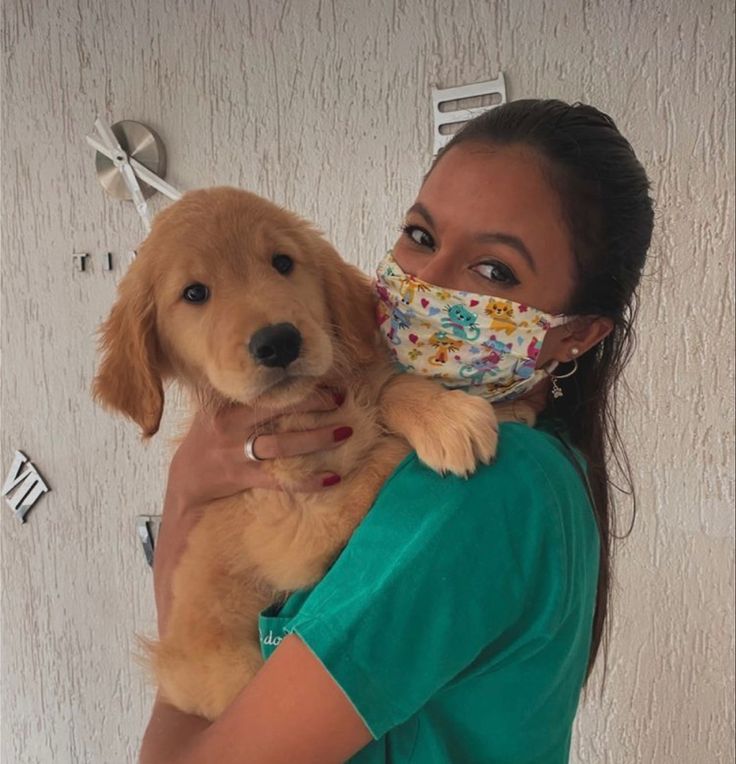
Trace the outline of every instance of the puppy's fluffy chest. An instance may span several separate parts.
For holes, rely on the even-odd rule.
[[[254,575],[277,591],[295,590],[315,583],[347,542],[351,534],[370,508],[380,487],[410,449],[405,441],[386,432],[380,423],[378,405],[349,395],[344,404],[334,412],[284,415],[274,422],[273,432],[291,432],[332,425],[353,427],[353,434],[334,448],[294,457],[269,460],[269,469],[284,488],[280,490],[251,489],[214,506],[198,529],[199,542],[213,553],[215,548],[238,550],[231,557],[235,569],[225,566],[224,573],[230,576],[244,572],[236,568],[245,562]],[[308,491],[298,490],[306,479],[322,472],[333,472],[341,477],[340,483],[324,490]]]
[[[380,411],[375,402],[350,394],[341,407],[333,412],[291,414],[280,417],[271,428],[271,432],[297,432],[320,428],[334,428],[351,427],[352,434],[332,447],[299,456],[273,460],[270,467],[272,473],[284,487],[298,486],[300,481],[317,473],[330,472],[339,475],[343,483],[349,482],[354,472],[362,466],[371,450],[386,433],[380,422]]]

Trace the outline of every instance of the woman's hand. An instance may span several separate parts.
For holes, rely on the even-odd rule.
[[[318,390],[297,406],[278,413],[258,416],[250,407],[238,406],[225,410],[213,416],[198,412],[185,438],[180,444],[170,464],[162,519],[155,547],[153,571],[155,596],[158,614],[159,636],[164,632],[171,596],[170,578],[185,547],[188,535],[201,517],[203,509],[209,502],[253,488],[271,488],[276,490],[280,487],[259,462],[248,459],[244,452],[244,441],[255,429],[285,413],[306,412],[329,412],[337,409],[343,399],[341,395],[328,390]],[[335,440],[335,425],[306,431],[259,435],[253,443],[254,454],[261,459],[294,456],[337,447],[345,439]],[[307,480],[299,489],[309,492],[327,489],[341,478],[331,473],[319,473]]]

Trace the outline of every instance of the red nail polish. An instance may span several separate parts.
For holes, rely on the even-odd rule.
[[[323,479],[322,484],[324,486],[331,486],[336,484],[341,481],[341,477],[335,474]]]
[[[333,436],[335,441],[341,441],[346,439],[352,435],[353,431],[352,427],[341,427],[333,430]]]

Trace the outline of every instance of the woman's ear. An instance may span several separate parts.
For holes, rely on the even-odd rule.
[[[345,262],[331,246],[327,244],[323,247],[326,256],[322,258],[322,273],[327,307],[335,338],[342,347],[351,366],[349,371],[374,359],[379,338],[376,322],[376,310],[377,300],[369,277],[354,265]]]
[[[578,358],[590,349],[600,343],[614,328],[613,320],[607,317],[589,316],[581,316],[575,318],[563,327],[564,335],[559,339],[557,348],[554,354],[555,359],[562,363]]]
[[[150,283],[145,283],[140,273],[139,262],[134,261],[120,284],[118,298],[108,317],[99,330],[99,350],[104,354],[93,384],[93,397],[102,406],[122,413],[141,426],[143,439],[149,438],[158,431],[163,410],[164,398],[161,375],[161,353],[156,332],[155,304]]]

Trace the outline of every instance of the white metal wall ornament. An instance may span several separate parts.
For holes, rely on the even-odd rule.
[[[441,89],[433,89],[432,94],[434,125],[434,156],[449,142],[454,133],[450,130],[450,126],[465,122],[486,111],[507,102],[505,78],[502,71],[496,79],[467,85]],[[481,106],[476,103],[485,97],[489,97],[495,102]]]
[[[25,523],[25,516],[40,497],[50,489],[35,467],[22,452],[16,450],[12,465],[2,487],[2,495],[21,523]],[[22,464],[27,464],[27,469],[21,473]]]
[[[86,266],[89,255],[88,253],[73,253],[73,260],[75,269],[81,272],[85,272],[87,270]]]
[[[153,567],[155,543],[158,535],[161,519],[161,515],[138,515],[136,518],[136,532],[138,537],[141,542],[148,567]]]
[[[157,190],[174,201],[181,199],[182,193],[163,180],[166,164],[163,142],[152,129],[136,121],[126,120],[108,126],[99,116],[94,123],[100,138],[89,135],[84,139],[96,150],[96,167],[98,180],[108,194],[114,198],[133,201],[147,234],[151,227],[150,213],[146,200]],[[138,177],[145,184],[142,188],[138,181]]]

